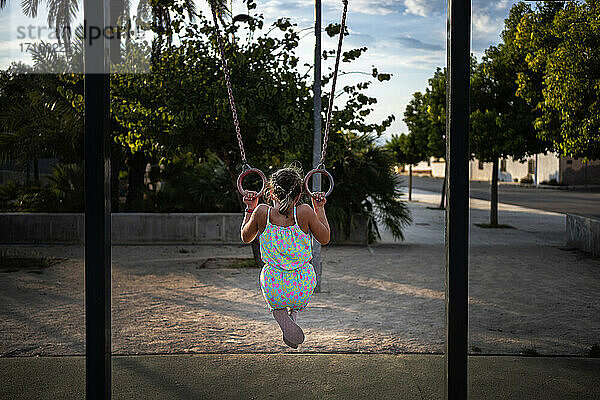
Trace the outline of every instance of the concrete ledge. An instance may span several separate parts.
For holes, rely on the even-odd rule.
[[[325,399],[330,400],[365,399],[444,400],[444,356],[420,354],[406,355],[374,354],[297,354],[204,354],[168,355],[112,356],[112,394],[114,399],[152,400],[157,399]],[[469,399],[502,400],[511,399],[544,400],[598,399],[600,395],[600,359],[575,358],[472,356],[469,360]],[[85,361],[83,356],[68,357],[30,357],[0,358],[0,375],[4,379],[0,389],[0,398],[17,400],[26,399],[81,399],[85,397]]]
[[[176,243],[195,244],[240,244],[239,231],[243,216],[239,213],[119,213],[112,215],[112,243],[116,245],[133,244],[172,244]],[[0,243],[8,244],[73,243],[84,244],[84,215],[68,213],[0,213]],[[332,244],[367,244],[368,218],[359,216],[353,219],[352,228],[347,238],[340,237],[338,229],[333,228]]]
[[[567,214],[566,221],[567,244],[600,257],[600,220],[571,214]]]
[[[84,233],[84,218],[83,214],[68,213],[63,214],[49,213],[5,213],[0,215],[0,243],[83,243]]]

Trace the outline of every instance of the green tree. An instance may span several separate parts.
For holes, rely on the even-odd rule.
[[[84,193],[82,189],[84,184],[84,171],[81,164],[58,164],[53,167],[52,173],[48,178],[48,184],[42,185],[38,182],[31,184],[27,183],[23,184],[12,181],[0,186],[0,209],[4,211],[21,212],[51,212],[55,213],[66,212],[84,212]]]
[[[419,149],[424,160],[430,157],[441,158],[445,158],[446,104],[446,76],[445,69],[437,68],[432,77],[428,80],[428,84],[424,94],[420,92],[413,93],[413,97],[407,106],[404,115],[404,120],[410,132],[420,137],[417,143],[423,147]],[[445,198],[446,175],[444,172],[444,179],[442,187],[442,193],[439,208],[444,208]]]
[[[442,69],[438,67],[431,78],[428,81],[428,85],[424,97],[424,104],[426,108],[429,125],[427,132],[427,155],[438,159],[443,158],[445,161],[446,152],[446,68]],[[447,168],[445,168],[443,182],[441,190],[442,192],[439,209],[445,208],[445,199],[447,172]]]
[[[481,63],[475,65],[471,80],[471,118],[470,149],[473,155],[481,161],[492,163],[490,225],[498,227],[498,169],[499,159],[509,157],[518,160],[546,150],[546,144],[539,140],[533,127],[533,118],[530,105],[516,96],[517,85],[515,79],[516,75],[509,50],[502,42],[497,47],[493,46],[487,49]]]
[[[404,114],[404,119],[409,131],[409,135],[402,135],[391,140],[390,145],[396,155],[398,162],[409,166],[409,201],[412,201],[412,166],[419,162],[427,159],[430,154],[430,150],[428,147],[429,138],[432,131],[431,127],[432,123],[428,111],[427,96],[419,92],[415,92],[412,98],[407,105]]]
[[[390,150],[394,157],[395,162],[400,164],[409,166],[409,194],[408,199],[412,202],[412,167],[427,158],[427,137],[416,132],[410,132],[409,134],[393,135],[390,140],[386,143],[386,147]]]
[[[222,162],[234,188],[241,163],[226,90],[222,77],[220,56],[217,52],[213,26],[199,13],[193,23],[187,23],[181,31],[179,44],[163,48],[153,64],[152,74],[141,76],[120,76],[112,88],[112,109],[117,120],[125,130],[115,138],[119,143],[167,165],[173,155],[188,151],[199,156],[211,152]],[[251,32],[247,39],[234,34],[238,28],[232,24],[225,24],[223,31],[225,37],[230,38],[224,47],[231,74],[238,115],[249,163],[269,172],[287,163],[298,160],[307,171],[311,165],[312,145],[312,93],[308,75],[299,71],[296,50],[300,36],[288,19],[280,19],[272,25],[270,32],[256,36],[252,33],[263,27],[263,16],[253,15],[246,21]],[[398,198],[389,166],[390,158],[374,142],[393,121],[393,115],[378,123],[365,122],[378,100],[364,94],[372,83],[382,84],[391,78],[389,74],[374,72],[371,80],[343,87],[337,95],[344,95],[345,103],[334,108],[326,163],[334,175],[336,187],[328,205],[331,210],[339,203],[338,218],[344,225],[357,213],[367,215],[388,226],[396,236],[401,237],[401,229],[408,221],[404,204]],[[377,172],[378,184],[359,188],[355,174],[365,173],[363,167]],[[349,63],[361,56],[366,48],[345,51],[341,62]],[[353,197],[340,197],[346,187]],[[377,237],[377,227],[374,223],[371,237]],[[323,79],[324,86],[331,77],[328,73]]]
[[[590,159],[600,159],[600,71],[597,64],[600,59],[600,1],[590,0],[585,2],[571,2],[561,3],[545,2],[523,14],[516,28],[515,44],[525,57],[531,72],[519,74],[519,96],[535,104],[537,113],[535,126],[542,138],[552,141],[555,151],[564,156],[579,157]]]
[[[180,40],[170,44],[162,42],[160,51],[155,53],[149,74],[133,74],[117,69],[111,77],[111,111],[115,145],[130,156],[139,155],[148,160],[163,167],[164,193],[146,193],[146,203],[140,203],[140,210],[172,209],[218,210],[223,211],[240,204],[234,184],[241,164],[234,130],[212,24],[199,13],[193,21],[183,21],[183,9],[171,19]],[[311,167],[312,129],[312,86],[307,74],[300,72],[296,53],[300,36],[287,18],[276,21],[268,33],[256,34],[263,24],[262,15],[248,17],[249,36],[238,38],[236,25],[224,23],[225,50],[233,81],[233,87],[249,163],[268,172],[297,159],[307,171]],[[411,219],[397,187],[397,178],[391,173],[392,157],[375,142],[393,121],[393,115],[375,124],[367,121],[378,99],[364,94],[371,84],[384,84],[392,76],[374,70],[367,81],[345,86],[335,95],[344,97],[334,108],[326,163],[336,181],[336,188],[327,205],[342,230],[347,230],[356,214],[367,216],[370,221],[370,239],[378,236],[378,224],[385,223],[396,237],[402,237],[402,229]],[[83,79],[78,75],[62,74],[54,92],[68,105],[74,119],[83,115]],[[133,45],[123,59],[125,65],[130,57],[150,57],[152,53],[148,45]],[[349,63],[361,56],[367,48],[344,51],[342,62]],[[132,171],[144,171],[129,165],[130,187]],[[332,77],[328,72],[323,78],[324,86]],[[224,177],[229,179],[228,189],[224,189]],[[49,94],[44,90],[40,95],[45,99]],[[248,2],[248,9],[254,9],[254,3]]]
[[[75,87],[58,75],[46,74],[36,74],[36,67],[29,67],[22,64],[13,64],[9,69],[0,72],[0,160],[15,162],[27,171],[27,178],[29,182],[30,166],[33,166],[34,181],[39,181],[38,160],[42,158],[59,158],[62,163],[81,162],[82,138],[82,121],[73,110],[71,103],[79,99],[74,94]]]

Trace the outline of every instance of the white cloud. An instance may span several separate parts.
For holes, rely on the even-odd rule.
[[[472,21],[474,34],[481,34],[485,35],[496,34],[500,31],[503,25],[503,19],[500,18],[492,19],[490,15],[480,12],[474,12],[472,16]]]
[[[435,51],[444,50],[444,43],[432,43],[424,42],[418,39],[414,38],[410,36],[399,36],[397,39],[402,46],[406,48],[427,51]]]
[[[470,53],[479,61],[481,61],[484,55],[485,55],[485,51],[476,51],[474,50]]]
[[[445,50],[431,51],[427,53],[411,53],[404,52],[399,49],[394,53],[391,53],[387,48],[385,52],[373,52],[371,55],[372,59],[376,61],[377,65],[381,71],[398,71],[404,68],[415,71],[416,70],[429,71],[433,72],[437,66],[443,66],[445,63]]]
[[[373,15],[387,15],[399,12],[401,6],[402,0],[352,0],[349,6],[350,12],[359,12],[364,14]]]
[[[314,9],[314,3],[307,0],[271,0],[259,3],[259,12],[262,12],[268,18],[276,18],[293,15],[304,14],[311,14]]]
[[[21,46],[25,47],[26,42],[22,39],[20,39],[6,40],[4,39],[0,41],[0,51],[6,52],[10,52],[13,54],[21,52]]]
[[[499,0],[495,5],[496,10],[504,10],[508,8],[509,4],[509,0]]]
[[[292,14],[307,14],[312,15],[314,12],[314,0],[270,0],[260,3],[260,9],[266,16],[271,17],[286,16]],[[352,0],[349,4],[349,13],[353,14],[358,13],[370,15],[387,15],[400,12],[403,0]],[[322,6],[324,11],[331,10],[341,11],[342,7],[341,1],[337,0],[322,0]]]
[[[405,10],[407,14],[411,14],[424,17],[430,16],[429,15],[432,10],[431,1],[425,0],[405,0],[405,5],[406,9]]]

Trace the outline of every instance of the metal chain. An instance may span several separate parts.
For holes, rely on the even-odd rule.
[[[231,85],[231,80],[220,33],[218,26],[218,22],[214,2],[214,0],[210,0],[211,9],[215,28],[215,32],[222,62],[222,67],[226,82],[227,91],[233,119],[234,126],[243,165],[243,169],[249,168],[247,161],[240,129],[238,117]]]
[[[344,33],[346,23],[346,19],[348,4],[348,0],[342,0],[344,6],[342,16],[340,31],[339,37],[334,71],[331,92],[329,99],[329,103],[327,112],[323,146],[319,165],[323,168],[328,144],[332,113],[333,103],[335,94],[335,90],[338,73]]]
[[[225,78],[229,101],[232,113],[233,121],[241,156],[242,162],[244,167],[248,167],[236,109],[235,102],[232,90],[230,75],[219,29],[215,6],[214,5],[214,0],[210,1],[214,25],[215,25],[215,32],[222,62],[223,71]],[[333,103],[341,53],[342,45],[346,22],[347,9],[348,5],[348,0],[342,0],[344,6],[343,10],[334,71],[332,85],[327,114],[323,146],[321,156],[320,165],[324,165],[324,161],[326,154],[330,129]]]

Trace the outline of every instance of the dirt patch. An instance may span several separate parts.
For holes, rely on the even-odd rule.
[[[20,271],[39,274],[43,272],[43,270],[52,266],[61,261],[61,259],[51,257],[39,256],[28,256],[16,255],[0,254],[0,272],[7,273]]]
[[[258,268],[240,267],[251,264],[252,250],[246,245],[158,245],[154,246],[112,246],[112,350],[114,354],[164,353],[268,353],[295,352],[282,341],[281,331],[269,311],[260,289]],[[581,258],[578,252],[564,250],[564,216],[515,209],[501,212],[501,220],[517,229],[473,229],[469,250],[469,349],[474,354],[596,355],[600,332],[600,258]],[[372,246],[323,246],[323,292],[313,294],[307,309],[299,314],[298,320],[307,338],[298,350],[309,353],[402,353],[406,352],[443,353],[445,338],[445,285],[444,220],[443,213],[410,203],[415,223],[405,231],[406,241]],[[0,356],[19,356],[81,354],[85,352],[84,250],[82,246],[0,246],[0,251],[31,255],[37,251],[46,257],[69,258],[37,275],[21,270],[0,276]],[[471,208],[471,222],[487,222],[490,208]]]

